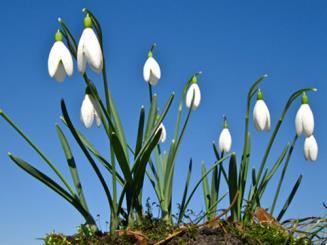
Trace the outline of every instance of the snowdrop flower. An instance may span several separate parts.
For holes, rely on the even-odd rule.
[[[224,127],[220,134],[219,139],[219,141],[218,146],[220,151],[223,152],[227,153],[228,152],[231,150],[232,142],[232,138],[230,132],[228,128],[228,125],[226,117],[224,119]]]
[[[95,118],[96,122],[96,124],[98,128],[101,124],[101,120],[99,115],[97,111],[95,105],[95,101],[94,103],[93,99],[89,93],[89,91],[88,90],[85,94],[85,97],[82,103],[80,114],[80,118],[82,122],[86,128],[90,128],[92,125]]]
[[[194,94],[194,99],[192,109],[194,110],[198,108],[200,104],[201,98],[201,94],[200,89],[197,83],[197,79],[196,75],[194,76],[193,76],[191,84],[188,89],[186,95],[186,107],[190,108],[192,102],[193,96]]]
[[[312,161],[316,161],[318,154],[318,146],[314,136],[312,135],[308,137],[306,137],[304,144],[304,155],[306,160]]]
[[[253,112],[253,116],[254,124],[257,130],[260,131],[269,131],[270,129],[271,122],[270,117],[270,113],[266,104],[263,99],[263,96],[261,90],[259,89],[258,91],[256,104],[255,104]]]
[[[166,131],[165,127],[163,123],[161,123],[158,128],[157,130],[158,132],[161,128],[162,132],[161,130],[160,142],[163,143],[166,139]]]
[[[161,72],[160,67],[156,60],[153,57],[153,51],[156,45],[154,44],[153,44],[148,54],[148,57],[144,65],[143,72],[143,76],[145,81],[152,85],[156,85],[158,81],[161,77]]]
[[[68,49],[62,41],[63,37],[62,38],[62,33],[58,30],[56,34],[55,35],[55,42],[50,51],[48,59],[48,70],[50,77],[54,77],[58,82],[63,82],[66,76],[66,74],[70,76],[72,76],[73,72],[73,62],[72,57]]]
[[[302,103],[297,113],[295,118],[295,122],[296,132],[299,137],[303,132],[306,137],[312,136],[314,129],[314,117],[312,112],[308,103],[308,98],[306,94],[307,93],[303,93],[302,98]]]
[[[81,37],[79,41],[77,52],[77,59],[78,69],[81,74],[84,74],[86,69],[86,64],[89,64],[92,69],[93,70],[98,73],[102,72],[103,66],[103,59],[102,50],[99,42],[97,37],[92,28],[92,20],[89,15],[87,15],[84,20],[84,27],[85,27]]]

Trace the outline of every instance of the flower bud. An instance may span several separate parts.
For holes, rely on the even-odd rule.
[[[191,107],[192,101],[193,99],[193,102],[192,109],[195,110],[199,107],[201,99],[201,92],[199,87],[197,83],[197,80],[194,80],[196,82],[193,82],[193,76],[192,81],[192,83],[189,87],[186,94],[186,107],[189,108]]]
[[[308,103],[308,98],[307,96],[304,92],[302,98],[302,103],[300,107],[297,112],[295,119],[295,126],[297,135],[300,136],[303,132],[306,137],[312,136],[311,135],[313,134],[314,130],[314,117],[310,107]]]
[[[79,42],[77,50],[77,59],[78,69],[81,74],[84,74],[86,69],[86,64],[90,65],[91,69],[98,73],[102,72],[103,66],[103,56],[101,47],[98,39],[92,28],[92,21],[91,16],[87,15],[84,20],[84,25],[85,27],[82,34],[80,39]]]
[[[160,67],[158,63],[153,57],[153,51],[156,45],[154,43],[148,53],[148,57],[144,65],[143,70],[143,74],[144,80],[152,85],[156,85],[161,77],[161,72]]]
[[[270,129],[271,122],[270,119],[270,113],[268,108],[266,104],[263,99],[263,95],[260,89],[258,91],[256,104],[255,104],[253,112],[253,116],[254,124],[257,130],[260,131],[269,131]]]
[[[304,144],[304,155],[306,160],[312,161],[316,161],[318,154],[318,146],[315,137],[312,135],[308,137],[306,137]]]
[[[230,132],[228,128],[228,124],[226,116],[224,119],[224,127],[221,132],[219,137],[218,146],[220,151],[226,153],[230,151],[231,150],[232,142],[232,138]]]
[[[49,54],[48,61],[48,70],[50,77],[54,77],[58,82],[63,82],[66,76],[66,75],[71,76],[72,76],[73,72],[73,62],[72,57],[68,49],[62,41],[63,39],[62,34],[59,29],[55,35],[55,42],[52,47]]]

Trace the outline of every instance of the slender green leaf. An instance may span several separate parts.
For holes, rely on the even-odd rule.
[[[288,155],[286,159],[285,164],[282,171],[278,184],[271,209],[271,214],[273,214],[278,197],[280,192],[281,186],[283,182],[285,174],[287,170],[290,159],[298,137],[296,134],[295,136],[292,143],[291,147],[289,148]]]
[[[0,116],[2,116],[7,123],[27,142],[39,155],[47,164],[54,172],[59,178],[73,196],[75,193],[73,189],[66,179],[65,179],[63,175],[55,166],[46,155],[42,152],[40,148],[33,143],[24,133],[9,117],[4,111],[0,110]]]
[[[136,156],[139,152],[142,146],[143,140],[144,123],[144,119],[145,115],[144,111],[144,107],[142,105],[140,112],[139,122],[138,127],[137,139],[135,149],[134,156]]]
[[[230,159],[229,168],[228,183],[229,191],[230,203],[232,203],[233,199],[234,199],[238,189],[237,188],[238,185],[237,180],[237,167],[236,158],[236,154],[232,154]],[[231,209],[233,219],[236,220],[238,213],[237,213],[238,211],[237,206],[233,205],[235,206]]]
[[[61,100],[61,107],[63,115],[64,118],[67,123],[67,125],[76,141],[91,165],[96,174],[99,179],[106,194],[107,199],[111,209],[114,207],[110,191],[106,183],[104,178],[101,173],[94,160],[81,140],[78,135],[69,117],[64,100]]]
[[[189,167],[188,168],[188,172],[184,188],[183,196],[182,201],[180,206],[180,210],[184,210],[185,203],[188,192],[189,184],[191,176],[192,170],[192,159],[190,159]],[[179,212],[178,223],[177,221],[178,225],[181,221],[183,217],[181,216],[182,212]]]
[[[302,180],[302,175],[300,175],[295,184],[291,192],[284,205],[277,218],[278,221],[280,221],[289,207],[298,189],[298,187],[299,187]]]
[[[57,133],[61,143],[63,150],[65,154],[66,158],[70,171],[78,196],[81,202],[81,203],[86,210],[88,210],[88,208],[81,182],[79,176],[78,170],[70,147],[68,141],[60,127],[56,124]]]
[[[94,225],[96,224],[93,218],[89,212],[85,209],[79,201],[78,199],[71,195],[58,184],[49,177],[38,170],[25,161],[12,155],[13,154],[9,153],[9,156],[14,163],[15,163],[21,168],[29,174],[40,181],[51,189],[62,197],[77,209],[89,224],[93,224]]]

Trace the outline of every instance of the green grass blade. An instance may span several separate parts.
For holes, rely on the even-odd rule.
[[[220,162],[219,167],[221,170],[224,176],[226,183],[228,183],[228,178],[225,168],[224,170],[223,162]],[[219,153],[214,143],[212,144],[214,152],[214,153],[216,157],[216,158],[218,162],[221,158],[221,156],[219,156]]]
[[[78,170],[70,147],[68,141],[60,127],[56,124],[56,130],[62,146],[70,171],[79,199],[85,210],[88,210],[88,208],[81,182],[79,176]]]
[[[290,159],[298,137],[296,134],[295,136],[292,143],[291,147],[289,148],[288,155],[286,159],[285,164],[282,171],[278,184],[277,188],[272,205],[271,210],[271,214],[273,214],[279,195],[280,191],[285,175],[285,174],[287,170]]]
[[[206,210],[209,214],[210,210],[210,206],[212,205],[212,197],[209,192],[209,187],[208,178],[206,174],[207,172],[205,164],[202,161],[201,168],[201,176],[205,176],[202,183],[204,199],[205,203]],[[209,220],[211,219],[210,215],[206,218]],[[214,167],[213,172],[217,167],[216,165],[215,168]]]
[[[151,132],[153,129],[155,123],[157,112],[157,96],[155,93],[152,97],[151,103],[150,110],[147,121],[146,129],[145,134],[145,139],[146,139],[150,136]]]
[[[94,160],[81,140],[78,135],[73,124],[72,123],[69,117],[66,106],[63,99],[62,101],[61,99],[61,107],[63,115],[64,118],[67,123],[67,125],[76,141],[91,165],[96,174],[99,179],[104,190],[111,210],[114,206],[112,199],[110,191],[106,183],[104,178],[101,173]]]
[[[188,168],[188,172],[185,184],[183,195],[182,201],[180,206],[180,210],[184,210],[185,203],[188,191],[189,185],[190,180],[192,171],[192,159],[190,159],[189,167]],[[179,212],[179,216],[178,219],[177,224],[181,224],[180,223],[182,220],[183,216],[181,216],[182,214],[182,212]]]
[[[144,152],[149,146],[158,131],[157,131],[161,123],[167,114],[170,107],[172,103],[174,96],[174,94],[172,94],[169,98],[165,106],[163,111],[160,115],[159,119],[157,121],[155,126],[154,126],[152,131],[150,135],[145,141],[141,149],[137,155],[134,162],[136,163],[139,162],[140,159]],[[138,166],[137,164],[134,164],[131,172],[134,173]]]
[[[85,136],[76,129],[76,133],[77,133],[80,139],[84,145],[99,161],[112,175],[113,172],[112,166],[102,155],[89,141]],[[119,183],[123,186],[125,181],[121,175],[117,172],[116,173],[117,179]],[[64,119],[62,117],[62,120],[66,126],[68,126],[67,125]]]
[[[123,147],[116,133],[112,132],[111,137],[111,141],[115,154],[116,157],[119,163],[124,176],[126,181],[130,183],[132,183],[132,176],[129,165],[124,153]]]
[[[222,158],[218,161],[204,174],[201,177],[196,183],[194,187],[190,193],[190,194],[187,199],[185,203],[184,208],[182,215],[183,216],[193,196],[197,189],[201,184],[202,182],[213,169],[222,162],[226,159],[230,157],[232,155],[230,154],[229,154]],[[234,154],[236,153],[231,153]]]
[[[140,112],[138,127],[137,139],[134,154],[135,157],[139,152],[142,147],[143,139],[144,125],[144,121],[145,115],[144,108],[142,105]]]
[[[237,174],[237,170],[236,155],[235,153],[231,155],[229,166],[228,182],[229,192],[230,202],[231,204],[234,199],[238,189]],[[233,220],[236,220],[238,216],[238,208],[236,204],[231,210]]]
[[[4,111],[0,110],[0,116],[2,116],[7,123],[27,142],[39,155],[47,164],[54,172],[59,178],[66,187],[70,192],[73,195],[75,195],[75,192],[74,192],[72,187],[71,186],[61,173],[50,160],[41,150],[39,147],[34,144],[14,122],[9,117]]]
[[[9,153],[9,156],[12,161],[29,174],[47,186],[51,189],[58,194],[72,205],[78,210],[89,224],[93,224],[94,225],[96,224],[93,218],[90,214],[81,204],[78,199],[71,195],[58,184],[49,177],[41,172],[25,161],[12,155],[13,154]]]
[[[291,192],[284,205],[277,218],[278,221],[280,221],[289,207],[299,187],[302,180],[302,175],[300,175],[295,184]]]

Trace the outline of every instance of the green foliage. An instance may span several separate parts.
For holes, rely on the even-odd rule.
[[[177,155],[179,151],[194,108],[189,108],[183,114],[183,105],[188,89],[192,83],[196,83],[201,72],[193,74],[185,84],[179,101],[174,133],[168,149],[163,150],[160,141],[162,130],[160,126],[170,110],[175,94],[170,96],[162,110],[159,111],[158,96],[149,82],[149,94],[150,106],[147,112],[143,105],[140,110],[135,147],[131,146],[127,141],[122,123],[109,88],[104,56],[103,59],[102,79],[103,83],[104,99],[101,98],[98,88],[89,78],[87,72],[82,75],[83,85],[87,91],[101,120],[110,154],[109,160],[77,129],[70,117],[64,100],[61,101],[62,121],[67,131],[71,134],[75,144],[79,147],[96,176],[103,189],[109,209],[110,229],[111,233],[117,229],[131,227],[142,230],[152,241],[157,241],[171,231],[173,224],[172,205],[173,185]],[[217,212],[220,201],[228,194],[230,203],[230,220],[248,225],[242,235],[246,239],[259,239],[264,242],[271,240],[277,243],[283,242],[290,237],[283,236],[276,230],[251,223],[256,208],[261,206],[261,200],[269,183],[278,171],[279,167],[283,165],[276,192],[270,210],[274,212],[279,195],[297,138],[296,135],[292,144],[286,144],[276,161],[271,165],[267,164],[271,150],[286,115],[293,102],[304,92],[315,91],[315,88],[306,88],[298,90],[290,96],[272,133],[260,164],[252,168],[251,184],[248,179],[248,170],[250,165],[251,147],[251,137],[249,125],[251,102],[260,85],[267,76],[264,75],[254,82],[248,92],[246,103],[244,140],[242,154],[238,159],[235,153],[227,154],[218,150],[213,143],[213,148],[216,160],[208,169],[203,162],[201,169],[201,176],[193,187],[191,183],[193,162],[191,158],[188,167],[184,189],[176,219],[178,225],[183,222],[188,207],[197,189],[202,183],[205,206],[205,215],[208,220],[212,220]],[[50,159],[12,120],[5,112],[0,111],[0,115],[34,150],[55,175],[57,179],[53,178],[34,167],[29,163],[10,153],[9,157],[16,165],[48,187],[68,202],[84,217],[86,224],[81,226],[75,236],[70,238],[59,234],[49,234],[45,240],[45,244],[68,244],[76,242],[80,244],[100,237],[104,234],[99,232],[94,219],[88,208],[87,200],[79,174],[78,169],[80,165],[75,160],[71,145],[64,131],[60,126],[56,125],[57,134],[69,169],[73,186],[69,182]],[[161,213],[160,219],[153,218],[151,211],[144,212],[142,200],[142,193],[146,177],[148,177],[157,197]],[[63,20],[59,18],[62,36],[75,60],[77,59],[77,43],[75,37]],[[87,15],[87,25],[92,24],[103,52],[102,28],[94,14],[86,9],[82,9]],[[298,189],[302,179],[300,175],[276,218],[280,221],[290,205]],[[109,185],[98,165],[99,163],[111,174],[112,185]],[[223,178],[228,188],[228,193],[221,195],[221,185]],[[229,160],[227,172],[223,162]],[[152,57],[154,44],[148,54]],[[116,241],[123,242],[121,237]],[[112,235],[109,239],[117,239]],[[191,104],[195,101],[193,96]]]

